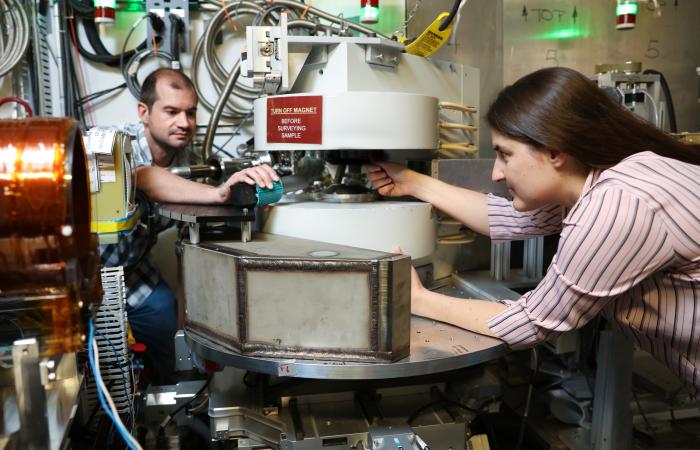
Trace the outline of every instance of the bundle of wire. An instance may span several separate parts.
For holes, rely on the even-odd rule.
[[[279,22],[279,14],[283,9],[289,14],[288,29],[292,32],[302,31],[310,35],[321,33],[332,35],[346,35],[349,30],[368,36],[378,36],[375,31],[364,26],[346,21],[341,17],[336,16],[296,0],[276,0],[273,4],[265,0],[243,0],[230,2],[207,0],[201,5],[218,8],[205,31],[198,41],[193,52],[191,74],[200,102],[207,110],[211,111],[211,116],[204,142],[203,153],[206,161],[211,154],[215,131],[221,118],[241,124],[251,117],[252,102],[261,95],[261,90],[239,83],[240,67],[240,60],[234,61],[230,70],[226,69],[216,55],[216,45],[223,29],[230,26],[233,32],[245,33],[245,27],[236,27],[236,21],[247,16],[253,26],[276,26]],[[218,101],[214,104],[205,97],[198,74],[202,61],[205,66],[215,90]]]
[[[21,3],[17,0],[0,0],[0,7],[3,12],[0,16],[0,77],[4,76],[16,66],[24,55],[28,47],[31,32],[26,12]]]
[[[142,448],[136,439],[130,433],[122,422],[116,407],[107,388],[104,383],[101,376],[99,361],[99,351],[97,341],[95,338],[95,333],[93,321],[91,319],[89,323],[88,352],[88,358],[90,366],[93,372],[95,382],[97,386],[98,399],[103,409],[107,415],[113,422],[115,427],[130,449],[142,450]]]

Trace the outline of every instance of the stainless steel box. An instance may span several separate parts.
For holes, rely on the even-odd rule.
[[[410,323],[410,257],[283,236],[258,233],[253,242],[220,241],[184,245],[183,270],[186,311],[186,331],[203,337],[230,350],[252,356],[371,362],[395,361],[409,355]]]

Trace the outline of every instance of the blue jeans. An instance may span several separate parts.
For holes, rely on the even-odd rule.
[[[172,384],[177,382],[174,371],[175,360],[174,343],[174,336],[177,330],[177,303],[174,295],[170,288],[162,280],[141,305],[137,307],[127,306],[128,319],[134,336],[137,341],[143,343],[147,346],[147,356],[146,361],[150,363],[153,373],[153,384]]]

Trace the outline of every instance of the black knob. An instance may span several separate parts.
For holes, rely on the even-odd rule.
[[[239,183],[230,187],[231,191],[230,204],[235,207],[242,208],[252,208],[257,205],[258,199],[255,186],[252,186],[245,183]]]

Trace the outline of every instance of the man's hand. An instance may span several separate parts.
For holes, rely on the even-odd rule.
[[[279,177],[275,171],[268,165],[261,165],[248,168],[235,173],[225,182],[217,188],[220,203],[228,203],[230,196],[230,187],[241,182],[246,183],[253,186],[257,185],[263,188],[273,189],[273,182],[279,181]]]
[[[378,191],[380,195],[393,197],[410,195],[415,196],[418,188],[421,183],[423,175],[395,163],[381,162],[377,162],[367,165],[367,175],[369,180]]]

